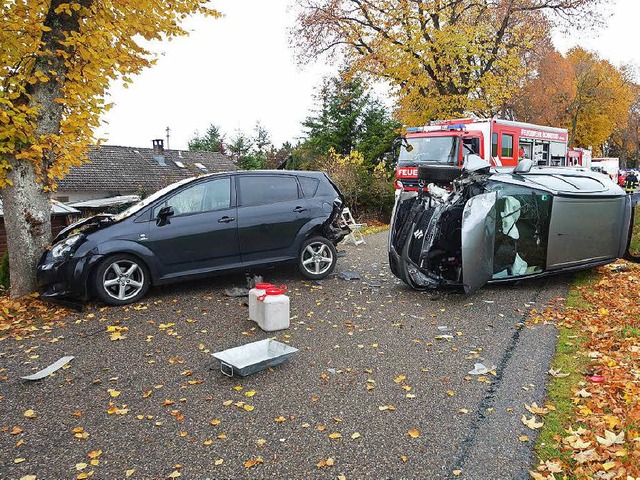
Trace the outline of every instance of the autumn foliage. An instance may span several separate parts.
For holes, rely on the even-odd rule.
[[[121,79],[127,84],[135,74],[153,63],[153,58],[145,46],[148,41],[165,39],[185,34],[180,24],[187,14],[196,13],[218,15],[201,0],[183,0],[168,2],[148,0],[134,2],[106,2],[95,0],[41,2],[33,0],[19,0],[2,3],[3,26],[0,30],[0,131],[0,189],[7,184],[7,172],[11,167],[10,158],[33,163],[40,181],[47,191],[54,179],[62,177],[72,165],[76,165],[83,159],[87,144],[93,140],[92,131],[98,125],[100,116],[108,106],[104,98],[106,90],[113,81]],[[59,113],[43,111],[54,106],[42,103],[46,96],[40,93],[44,84],[55,96],[54,103],[60,110],[60,117],[48,119],[59,124],[58,131],[46,131],[42,128],[45,115],[52,117]]]
[[[640,267],[636,265],[621,267],[612,266],[600,268],[597,283],[577,288],[588,306],[569,308],[560,317],[560,323],[576,332],[582,332],[588,336],[581,353],[589,362],[582,381],[572,387],[574,408],[574,416],[566,427],[565,435],[555,439],[560,448],[567,453],[567,459],[545,459],[532,474],[533,478],[562,478],[566,475],[573,475],[577,478],[617,478],[634,479],[640,476],[640,385],[638,381],[638,368],[640,360],[640,318],[637,313],[640,302]]]
[[[548,15],[555,15],[577,23],[597,4],[597,0],[516,0],[478,1],[462,0],[425,2],[380,0],[370,2],[358,0],[306,0],[301,3],[301,11],[294,37],[301,59],[314,58],[327,52],[341,56],[352,71],[363,72],[389,83],[398,93],[399,119],[407,125],[418,125],[435,118],[454,118],[466,111],[491,115],[500,111],[526,72],[526,58],[535,45],[547,39],[549,35]]]

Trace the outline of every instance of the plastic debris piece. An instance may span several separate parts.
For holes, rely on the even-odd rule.
[[[599,375],[593,375],[587,378],[594,383],[601,383],[605,380],[603,376]]]
[[[611,272],[615,273],[619,273],[627,270],[628,269],[627,264],[614,264],[609,267]]]
[[[446,326],[439,326],[436,328],[440,331],[449,331],[450,329],[450,327]]]
[[[22,379],[31,381],[38,380],[42,379],[50,375],[58,370],[75,358],[76,357],[70,356],[66,356],[61,358],[52,364],[45,368],[31,375],[21,377]]]
[[[445,334],[441,335],[438,335],[434,337],[437,340],[450,340],[454,338],[453,335]]]
[[[468,372],[469,375],[484,375],[495,369],[496,367],[497,366],[493,365],[489,368],[484,365],[485,364],[479,363],[475,363],[474,365],[474,369]]]
[[[354,272],[342,272],[337,275],[337,277],[346,280],[359,280],[360,278],[359,274],[358,274]]]

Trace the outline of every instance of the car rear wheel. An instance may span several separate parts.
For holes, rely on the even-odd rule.
[[[323,237],[314,237],[307,240],[302,244],[298,262],[301,273],[307,278],[316,280],[326,278],[333,270],[337,261],[337,253],[335,247],[330,241]]]
[[[96,271],[94,278],[94,284],[97,295],[101,301],[109,305],[123,305],[135,302],[145,295],[149,287],[149,275],[146,267],[142,261],[132,255],[124,254],[117,254],[107,258],[101,263]]]

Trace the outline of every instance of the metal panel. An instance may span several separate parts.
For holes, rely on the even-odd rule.
[[[465,292],[473,292],[485,284],[491,279],[493,271],[493,256],[495,236],[496,214],[496,206],[497,192],[491,192],[473,197],[465,205],[462,222],[462,259],[463,281]]]
[[[621,236],[627,231],[624,224],[625,218],[626,200],[624,196],[613,198],[588,198],[555,196],[553,203],[547,254],[547,269],[553,270],[578,264],[617,258],[619,254]]]

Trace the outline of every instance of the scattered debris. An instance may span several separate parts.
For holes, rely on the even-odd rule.
[[[474,369],[468,372],[469,375],[484,375],[496,369],[496,365],[493,365],[489,368],[484,365],[485,364],[479,363],[475,363],[474,365]]]
[[[21,377],[22,379],[27,380],[33,381],[42,379],[50,375],[55,372],[75,358],[72,356],[66,356],[61,358],[52,364],[34,374],[26,376]]]
[[[548,372],[551,376],[558,378],[561,378],[566,377],[570,375],[570,373],[561,373],[561,369],[553,370],[555,369],[549,369]]]
[[[453,335],[448,334],[444,334],[442,335],[438,335],[434,337],[437,340],[451,340],[454,338]]]
[[[247,288],[249,289],[254,288],[256,284],[263,283],[264,283],[263,278],[263,277],[259,275],[255,275],[251,276],[248,273],[246,276]]]
[[[623,272],[628,270],[628,266],[625,262],[625,264],[614,264],[609,267],[610,271],[614,273],[618,273]]]
[[[249,289],[240,287],[232,287],[234,288],[225,289],[224,292],[225,295],[231,297],[244,297],[249,295]]]
[[[446,326],[439,326],[436,328],[440,331],[450,331],[450,327]]]
[[[358,280],[361,278],[358,274],[354,272],[350,272],[346,271],[347,272],[340,272],[337,276],[342,279],[347,280]]]

